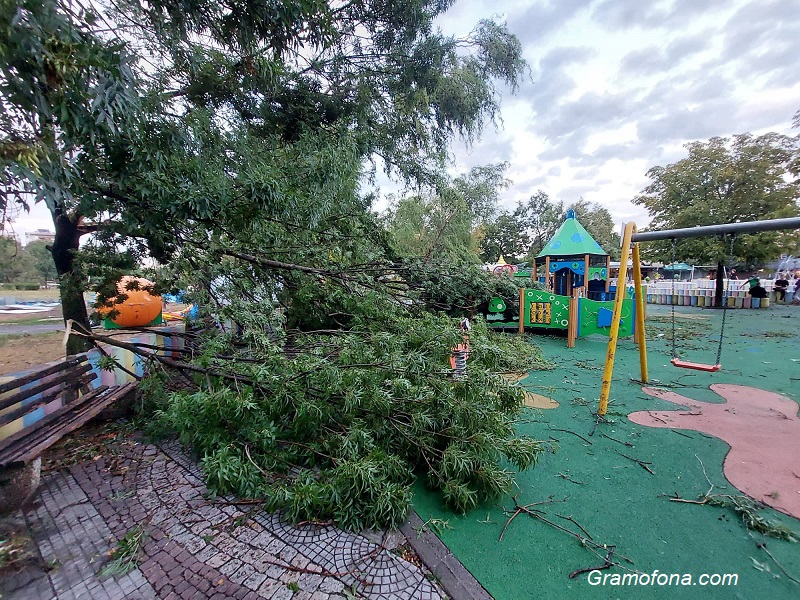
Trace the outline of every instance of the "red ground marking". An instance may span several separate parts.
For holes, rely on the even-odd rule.
[[[789,515],[800,518],[800,419],[798,415],[798,403],[780,394],[746,386],[723,384],[714,384],[709,388],[728,402],[721,404],[713,404],[697,401],[663,389],[642,388],[646,394],[689,408],[691,412],[671,411],[638,411],[627,416],[632,422],[651,427],[695,430],[715,436],[728,443],[731,448],[724,461],[723,468],[725,476],[737,488],[751,497]]]

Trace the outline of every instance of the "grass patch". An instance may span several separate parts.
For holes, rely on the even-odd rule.
[[[17,341],[32,337],[36,338],[36,340],[41,340],[46,338],[47,335],[54,339],[58,338],[59,339],[63,338],[64,332],[58,331],[49,331],[47,332],[16,334],[4,334],[0,333],[0,347],[4,346],[10,342]]]

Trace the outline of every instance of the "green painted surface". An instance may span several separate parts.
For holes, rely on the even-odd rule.
[[[595,274],[598,274],[600,279],[605,280],[607,277],[607,270],[605,266],[589,266],[589,279],[593,279]]]
[[[537,258],[548,257],[593,255],[603,256],[608,255],[602,248],[578,221],[574,215],[566,219],[555,234],[538,255]]]
[[[568,325],[569,297],[556,295],[548,291],[530,289],[526,289],[524,293],[524,325],[527,327],[549,329],[566,329]]]
[[[613,312],[614,301],[595,301],[584,298],[579,301],[579,319],[578,336],[579,338],[594,334],[608,336],[610,331],[610,327],[599,327],[598,320],[602,308]],[[624,337],[633,336],[634,324],[634,301],[630,299],[623,299],[619,337]]]
[[[567,498],[566,502],[539,506],[546,518],[564,527],[578,530],[572,523],[555,515],[572,516],[599,544],[614,544],[617,551],[635,562],[627,567],[649,573],[712,574],[738,573],[737,587],[690,586],[601,587],[589,585],[586,574],[570,579],[571,571],[602,564],[604,560],[583,547],[576,538],[523,514],[510,523],[502,542],[497,541],[508,517],[501,509],[514,507],[511,495],[460,517],[442,508],[436,496],[418,486],[414,504],[423,521],[432,517],[448,520],[452,529],[443,529],[440,537],[497,600],[605,598],[638,599],[727,598],[785,600],[800,598],[800,587],[789,580],[758,544],[762,543],[789,574],[800,580],[800,544],[763,537],[744,528],[738,515],[729,509],[671,502],[668,494],[694,499],[710,489],[703,468],[718,494],[739,494],[723,476],[722,463],[729,447],[722,440],[691,431],[681,432],[637,426],[625,418],[636,409],[675,410],[672,404],[646,396],[631,378],[638,376],[638,352],[631,339],[619,341],[607,423],[600,425],[591,437],[607,343],[599,338],[581,339],[575,348],[567,349],[562,338],[535,338],[550,359],[564,366],[556,370],[532,373],[521,385],[559,401],[560,408],[546,411],[525,410],[518,431],[551,442],[557,451],[543,455],[535,468],[518,476],[518,500],[521,504]],[[800,308],[786,305],[764,310],[729,310],[721,372],[715,373],[682,370],[669,366],[670,307],[648,306],[647,330],[651,384],[659,382],[686,396],[705,401],[721,401],[707,386],[713,383],[735,383],[778,392],[796,400],[800,397]],[[678,307],[677,344],[688,360],[713,363],[722,312]],[[767,508],[762,515],[800,531],[800,521]],[[649,462],[654,475],[619,453]],[[620,567],[614,567],[601,573],[626,573]],[[557,429],[566,429],[587,438],[591,446],[575,435]]]

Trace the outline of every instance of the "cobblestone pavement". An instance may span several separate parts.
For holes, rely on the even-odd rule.
[[[425,571],[400,557],[407,540],[397,532],[355,535],[324,525],[293,526],[282,522],[277,515],[258,512],[254,505],[238,505],[219,499],[207,498],[199,469],[174,442],[157,446],[131,443],[124,455],[99,457],[45,475],[33,503],[10,519],[25,525],[41,556],[21,570],[0,577],[0,598],[119,599],[230,599],[317,600],[360,597],[404,600],[444,598],[444,593]],[[122,575],[103,576],[102,570],[110,561],[109,552],[119,547],[119,540],[144,531],[137,567]]]

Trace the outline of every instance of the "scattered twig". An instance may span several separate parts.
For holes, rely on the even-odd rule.
[[[517,501],[517,494],[513,498],[514,503],[517,510],[514,513],[507,521],[503,528],[499,537],[498,541],[502,541],[505,533],[510,524],[520,513],[525,512],[529,514],[535,514],[536,511],[530,509],[531,507],[540,505],[553,503],[566,502],[567,498],[560,500],[554,500],[552,494],[547,500],[528,504],[524,506],[520,506]]]
[[[615,451],[620,455],[638,464],[652,475],[656,474],[647,466],[653,464],[650,462],[642,461],[633,457],[629,456],[618,451]]]
[[[635,447],[631,443],[620,440],[619,440],[604,433],[601,433],[602,436],[621,444],[627,447],[631,447],[631,448]]]
[[[592,442],[587,439],[581,435],[573,431],[565,429],[555,428],[550,428],[550,430],[557,431],[559,431],[569,433],[574,435],[586,442],[587,444],[592,445]]]
[[[557,475],[557,476],[571,482],[575,484],[584,485],[588,484],[585,482],[580,481],[572,479],[570,476],[560,472]]]
[[[572,572],[569,576],[570,579],[574,579],[579,575],[583,573],[608,569],[615,564],[610,560],[614,553],[614,546],[610,546],[607,554],[604,561],[603,565],[599,566],[589,567],[576,570]]]
[[[665,424],[667,423],[666,421],[652,414],[652,411],[647,410],[648,414],[652,419],[653,419]]]
[[[800,580],[797,579],[788,573],[784,567],[780,563],[769,550],[767,547],[766,541],[762,539],[759,543],[748,529],[748,533],[755,542],[757,547],[765,552],[778,567],[788,579],[797,584],[800,584]],[[762,536],[763,539],[763,533]]]
[[[592,536],[586,531],[584,527],[579,524],[572,516],[564,516],[557,513],[553,513],[558,517],[569,521],[576,525],[585,535],[585,536],[591,540],[593,540]]]
[[[675,429],[671,429],[669,430],[676,434],[687,438],[690,439],[694,439],[693,437],[689,435]]]

